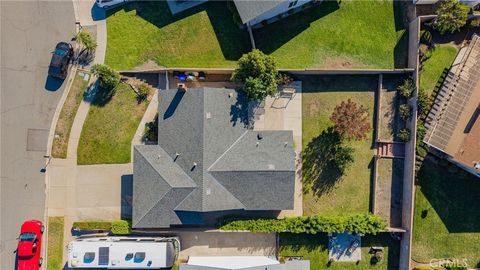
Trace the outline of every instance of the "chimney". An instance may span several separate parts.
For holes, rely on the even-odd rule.
[[[183,83],[179,83],[178,82],[177,87],[178,90],[186,92],[188,90],[185,84]]]

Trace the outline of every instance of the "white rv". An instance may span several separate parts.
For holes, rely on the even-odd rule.
[[[74,240],[68,244],[68,267],[73,268],[88,268],[121,269],[159,269],[172,267],[179,250],[179,241],[175,238],[134,237],[98,237],[94,238],[87,238]]]

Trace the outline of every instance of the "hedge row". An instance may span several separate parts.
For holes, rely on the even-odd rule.
[[[112,221],[82,221],[74,222],[73,224],[73,228],[75,229],[86,230],[108,230],[112,232],[114,234],[118,234],[120,235],[125,234],[129,234],[131,231],[131,226],[128,221],[124,220],[116,220]]]
[[[226,220],[220,223],[220,229],[230,231],[236,231],[247,230],[252,232],[277,233],[282,232],[315,234],[320,232],[327,233],[340,233],[345,232],[361,234],[376,234],[385,230],[387,226],[385,220],[378,216],[370,214],[357,214],[353,215],[340,215],[322,216],[318,215],[302,217],[289,217],[281,219],[259,219],[237,220]]]

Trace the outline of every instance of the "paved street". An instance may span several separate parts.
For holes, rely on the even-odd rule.
[[[25,220],[34,218],[43,220],[45,195],[45,174],[40,171],[47,161],[43,158],[47,149],[47,140],[52,118],[67,81],[47,80],[47,69],[54,46],[58,41],[69,41],[75,34],[75,23],[73,4],[69,1],[46,2],[42,1],[1,1],[1,129],[1,142],[0,227],[0,262],[2,270],[14,269],[16,241],[21,223]]]

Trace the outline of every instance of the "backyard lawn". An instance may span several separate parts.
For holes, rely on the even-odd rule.
[[[257,48],[276,57],[280,67],[297,68],[315,67],[328,68],[397,68],[406,67],[406,60],[408,36],[403,25],[403,12],[400,1],[380,0],[372,1],[324,1],[318,6],[311,8],[254,31]]]
[[[49,217],[48,228],[48,243],[47,266],[47,270],[54,270],[63,269],[63,252],[64,250],[63,245],[64,223],[64,217]]]
[[[140,1],[130,3],[117,10],[111,11],[107,20],[107,42],[106,63],[116,69],[121,70],[130,69],[141,64],[147,60],[154,60],[159,66],[176,67],[234,67],[241,55],[251,49],[247,31],[241,29],[233,23],[232,13],[228,10],[226,2],[211,1],[173,16],[168,8],[167,1]]]
[[[56,126],[55,133],[55,137],[53,141],[52,152],[52,156],[55,158],[66,158],[67,154],[68,142],[71,129],[76,113],[81,102],[83,98],[83,93],[84,93],[88,83],[88,80],[84,80],[84,77],[79,74],[81,72],[77,72],[74,79],[73,83],[70,89],[67,97],[63,106]]]
[[[355,160],[341,178],[327,168],[322,168],[318,176],[310,177],[304,173],[304,185],[303,207],[305,215],[318,214],[357,213],[368,213],[370,206],[370,198],[373,150],[372,151],[373,129],[366,140],[352,141],[347,144],[355,149],[354,156]],[[333,125],[330,118],[335,106],[348,99],[367,108],[373,125],[375,90],[377,86],[377,76],[322,76],[314,77],[301,78],[303,82],[302,105],[302,114],[303,150],[308,151],[310,141],[321,143],[328,139],[321,133]],[[304,171],[309,161],[304,154]]]
[[[432,258],[441,259],[456,259],[461,261],[465,258],[470,268],[480,266],[480,181],[475,177],[457,168],[450,163],[447,170],[426,158],[418,174],[416,193],[413,238],[412,258],[416,261],[428,263]]]
[[[96,164],[108,164],[129,163],[131,160],[131,142],[145,111],[148,106],[148,101],[138,103],[135,92],[126,84],[121,83],[117,86],[115,95],[107,102],[101,99],[100,95],[96,95],[90,109],[86,120],[83,126],[77,152],[77,161],[79,165]]]
[[[328,236],[324,234],[311,235],[282,233],[280,236],[280,243],[279,256],[301,256],[305,259],[310,260],[310,269],[340,269],[344,270],[355,269],[359,270],[364,269],[398,269],[399,247],[399,242],[391,239],[388,233],[383,233],[375,236],[369,235],[362,237],[362,258],[359,264],[346,262],[334,262],[328,267]],[[384,247],[384,260],[376,265],[371,264],[370,260],[372,256],[368,252],[371,246],[380,246]]]
[[[423,67],[420,74],[420,88],[426,91],[427,95],[431,95],[433,92],[437,83],[445,69],[449,69],[453,62],[456,56],[457,52],[457,48],[453,46],[449,45],[438,45],[437,47],[426,53],[431,55],[424,63]]]
[[[263,51],[274,56],[282,68],[327,67],[334,68],[392,68],[405,66],[408,36],[403,25],[403,12],[400,1],[379,0],[375,1],[325,1],[321,4],[254,31],[257,47]],[[166,1],[153,1],[149,2],[133,2],[109,12],[107,20],[107,42],[106,63],[116,69],[122,70],[131,69],[151,59],[161,66],[174,67],[234,67],[236,62],[242,54],[251,50],[251,46],[247,30],[239,28],[233,21],[232,13],[227,7],[226,1],[211,1],[173,16],[170,12]],[[365,14],[376,14],[371,17]]]

